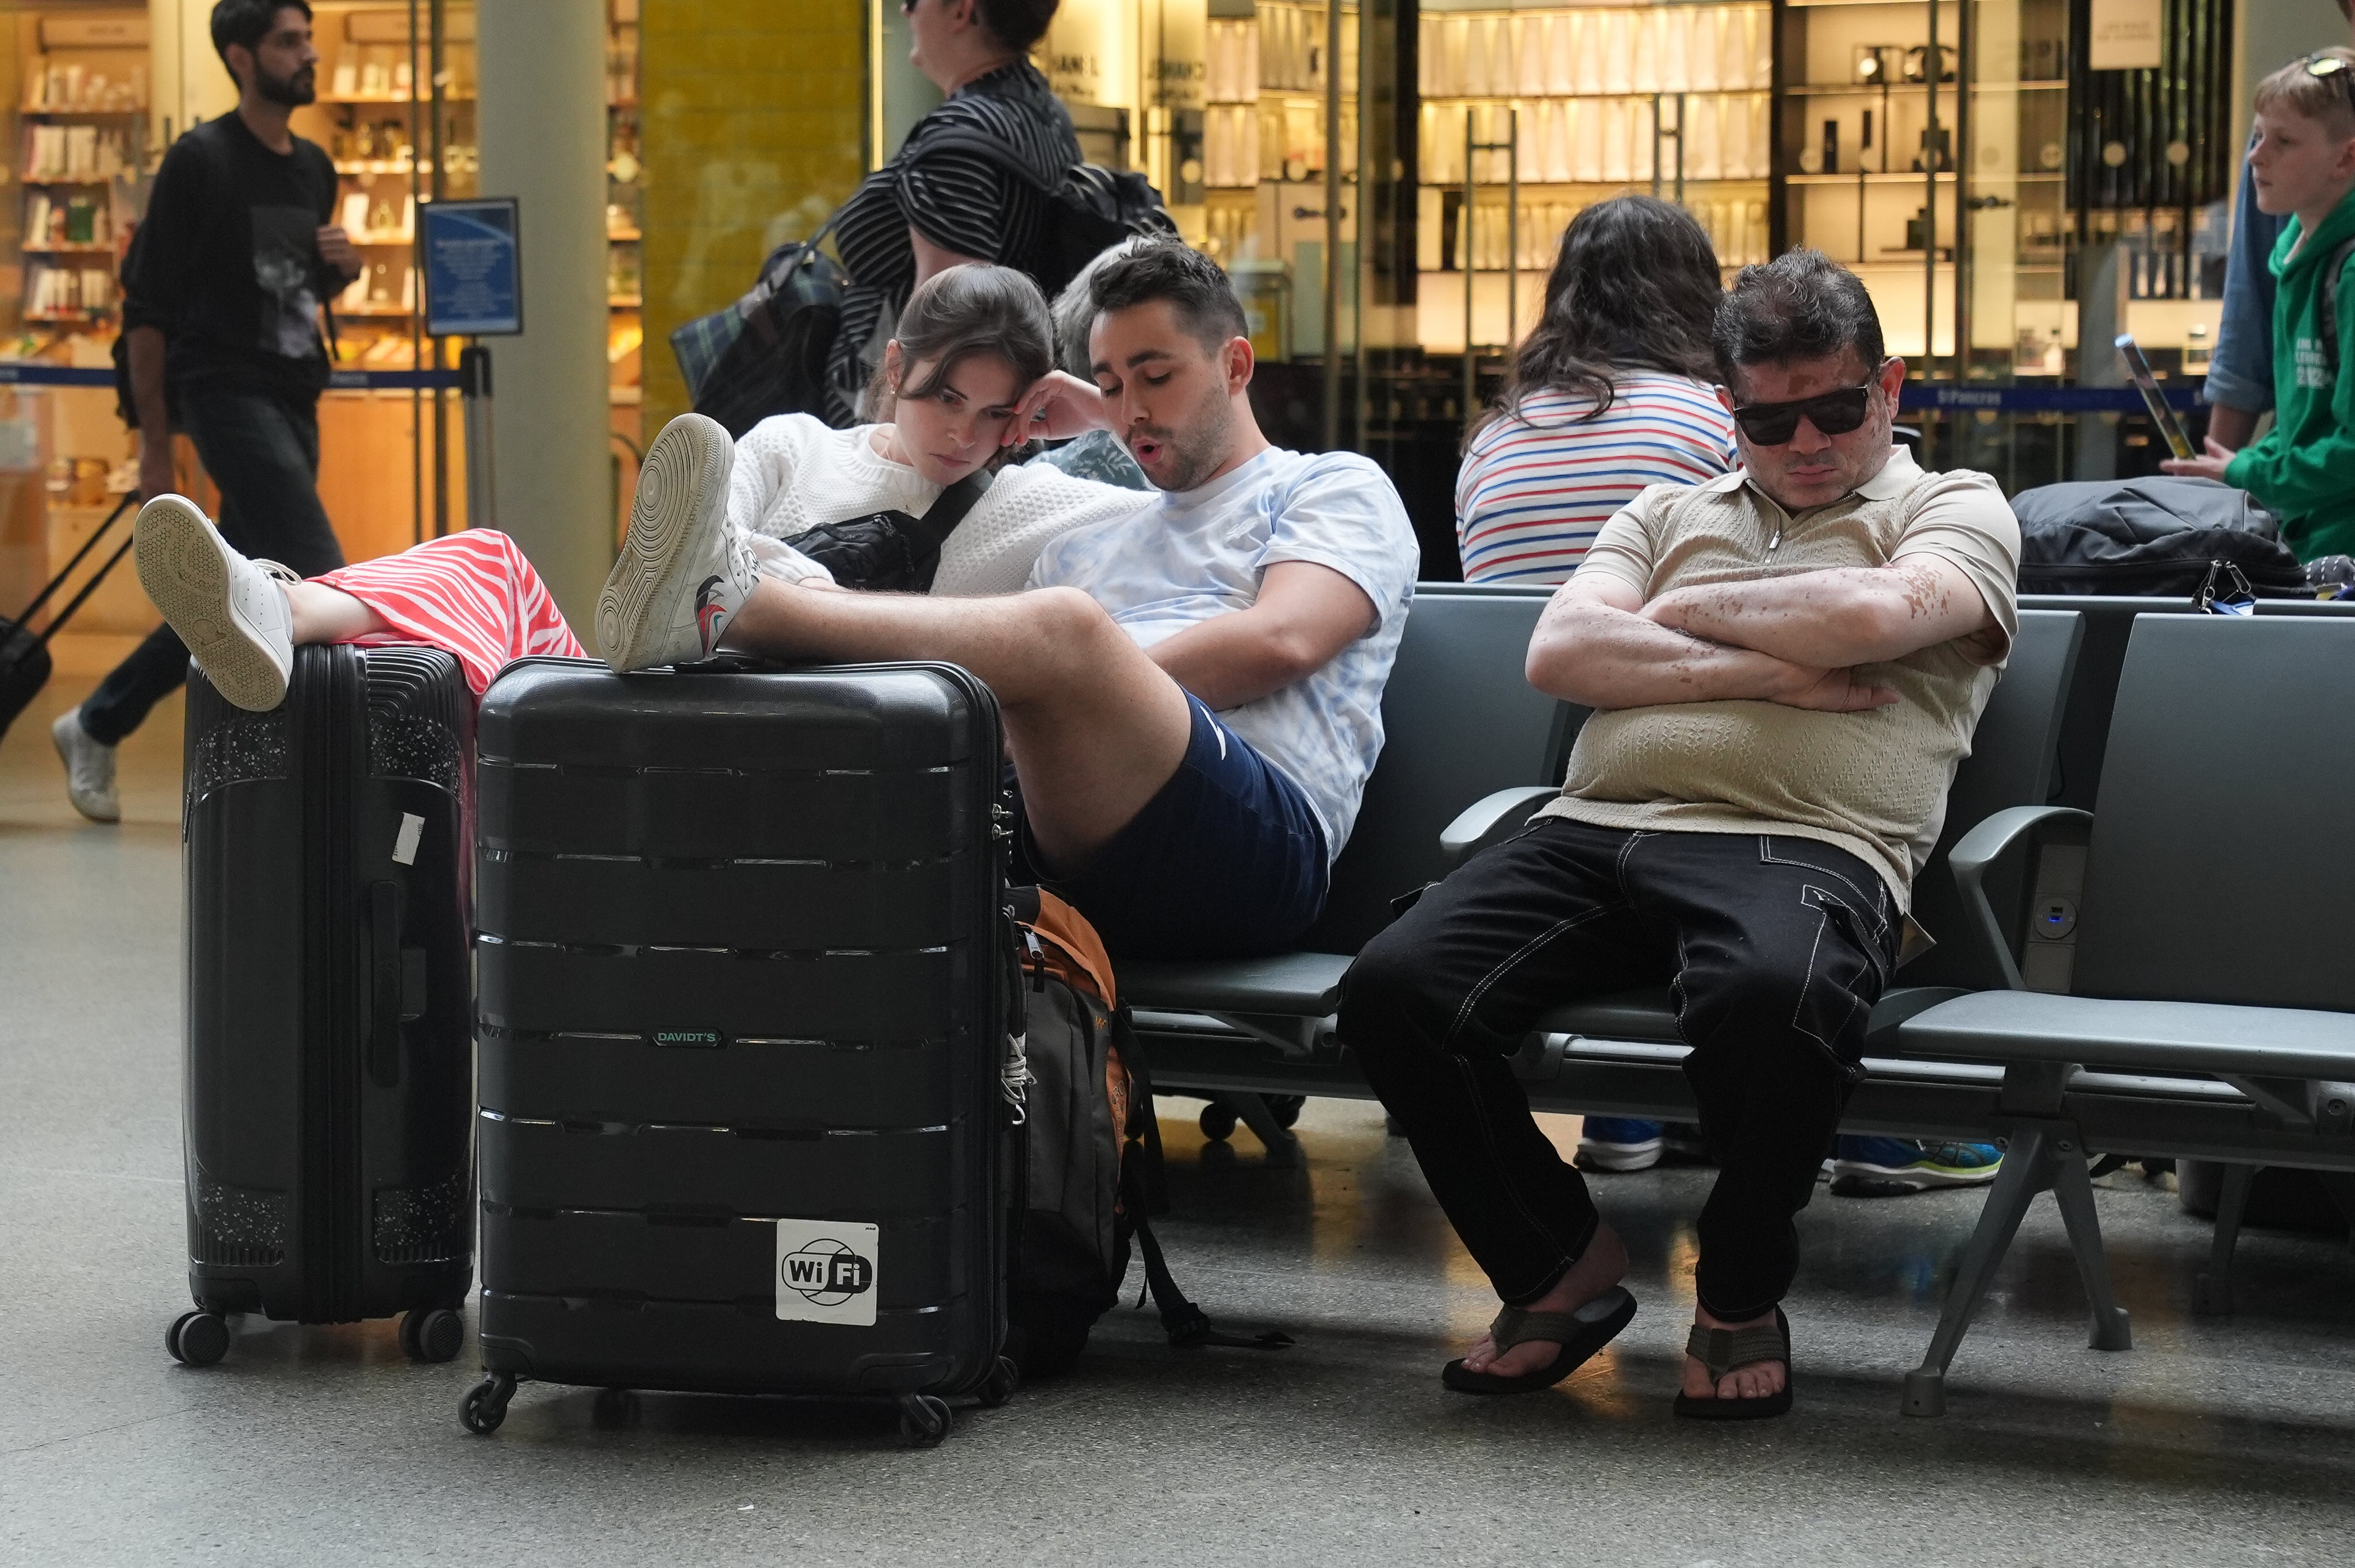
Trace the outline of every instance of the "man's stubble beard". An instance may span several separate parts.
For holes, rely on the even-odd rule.
[[[1234,415],[1230,400],[1222,387],[1216,387],[1206,395],[1182,436],[1174,430],[1162,436],[1171,464],[1167,483],[1161,487],[1167,491],[1183,492],[1199,487],[1221,464],[1231,447]]]

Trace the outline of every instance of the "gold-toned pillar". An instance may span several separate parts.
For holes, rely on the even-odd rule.
[[[868,0],[644,0],[641,15],[645,181],[645,408],[649,436],[689,404],[667,337],[681,323],[730,302],[752,284],[764,255],[783,240],[808,236],[854,190],[866,167]]]

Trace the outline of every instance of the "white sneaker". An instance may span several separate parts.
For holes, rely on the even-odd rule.
[[[82,726],[78,707],[60,715],[51,726],[52,740],[66,768],[69,797],[75,809],[91,821],[114,822],[121,819],[115,774],[116,765],[115,747],[94,739]]]
[[[653,441],[640,471],[627,535],[598,602],[596,629],[602,657],[616,673],[708,658],[758,580],[751,551],[729,526],[726,513],[734,444],[723,426],[691,412],[674,418]]]
[[[230,546],[193,502],[167,493],[146,503],[134,524],[135,554],[141,584],[217,690],[231,704],[250,711],[269,711],[283,702],[293,666],[292,618],[283,588],[263,564],[252,562]]]

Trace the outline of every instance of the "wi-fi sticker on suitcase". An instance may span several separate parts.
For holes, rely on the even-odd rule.
[[[779,1219],[776,1223],[775,1312],[777,1319],[870,1327],[876,1322],[877,1281],[879,1269],[879,1226],[870,1224]]]

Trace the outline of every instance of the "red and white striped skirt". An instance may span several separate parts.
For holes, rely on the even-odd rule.
[[[470,689],[478,701],[506,663],[528,655],[585,656],[586,651],[572,632],[537,572],[507,535],[488,529],[474,529],[425,542],[404,552],[348,566],[312,580],[345,593],[365,604],[393,629],[353,640],[364,647],[419,642],[444,649],[460,661]]]

